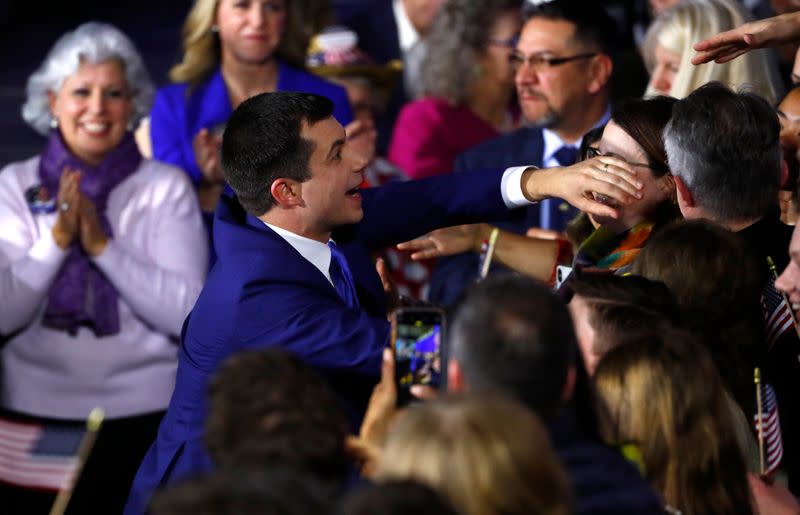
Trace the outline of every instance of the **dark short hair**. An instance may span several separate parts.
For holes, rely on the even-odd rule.
[[[764,98],[752,93],[737,93],[719,82],[712,82],[702,86],[675,104],[672,118],[664,130],[664,140],[672,173],[683,180],[697,204],[706,210],[711,218],[720,223],[749,221],[762,218],[777,204],[777,194],[779,186],[782,156],[779,143],[780,126],[774,109]]]
[[[344,498],[338,511],[338,515],[456,515],[456,511],[446,500],[430,487],[413,480],[390,480],[377,484],[364,486],[354,491]]]
[[[325,515],[330,513],[330,502],[326,493],[310,478],[291,470],[279,469],[270,471],[258,470],[216,471],[207,476],[188,479],[177,483],[155,494],[148,513],[152,515],[236,515],[245,514],[276,515]]]
[[[633,271],[651,279],[662,281],[670,288],[675,296],[684,326],[702,338],[702,342],[710,352],[727,388],[747,413],[754,413],[752,368],[762,361],[765,347],[761,298],[764,276],[754,254],[741,236],[706,220],[687,220],[666,227],[650,238],[633,265]]]
[[[608,273],[584,273],[575,275],[564,286],[570,289],[572,294],[579,295],[584,299],[590,309],[589,320],[596,333],[594,353],[598,355],[603,355],[616,346],[623,345],[647,332],[680,325],[680,318],[675,300],[671,292],[663,282],[651,280],[638,276],[621,276]]]
[[[544,18],[550,20],[563,20],[575,25],[576,29],[573,37],[580,43],[607,55],[613,58],[619,46],[618,37],[619,31],[614,21],[603,6],[595,0],[553,0],[553,1],[536,4],[527,1],[523,8],[523,17],[526,22],[533,18]]]
[[[344,445],[348,430],[347,420],[342,407],[326,383],[301,361],[278,348],[266,348],[261,350],[239,353],[227,359],[211,379],[209,387],[209,414],[206,424],[205,440],[211,457],[217,466],[230,468],[287,466],[305,472],[334,489],[341,485],[346,473],[347,461]]]
[[[238,106],[228,120],[223,136],[221,152],[221,163],[226,180],[236,194],[241,205],[252,215],[261,216],[276,204],[270,192],[271,185],[277,178],[286,178],[302,182],[310,178],[309,159],[315,148],[314,143],[303,138],[300,134],[304,123],[311,125],[332,116],[334,105],[327,97],[307,93],[276,92],[257,95],[246,100]]]
[[[489,278],[474,286],[457,309],[452,326],[451,343],[451,355],[461,366],[470,388],[513,396],[525,404],[546,421],[554,417],[559,410],[568,370],[575,362],[576,340],[571,320],[565,305],[544,285],[520,276],[506,275]]]

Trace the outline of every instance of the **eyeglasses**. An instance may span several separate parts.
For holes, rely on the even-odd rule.
[[[630,162],[618,154],[612,153],[602,153],[597,147],[589,146],[586,150],[586,159],[591,159],[597,157],[613,157],[624,161],[632,166],[640,166],[649,168],[662,174],[669,173],[669,168],[665,165],[658,163],[653,164],[647,163]]]
[[[487,42],[489,46],[490,45],[497,46],[513,50],[516,45],[518,41],[518,37],[512,37],[505,39],[489,38]]]
[[[563,57],[550,57],[537,53],[526,55],[517,51],[513,51],[509,56],[509,62],[515,71],[521,68],[526,63],[531,70],[537,71],[541,71],[573,61],[595,57],[597,52],[584,53]]]

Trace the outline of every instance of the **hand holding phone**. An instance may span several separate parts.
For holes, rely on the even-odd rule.
[[[394,347],[396,361],[395,372],[398,406],[406,405],[414,399],[409,389],[416,384],[438,389],[443,386],[446,378],[445,361],[442,351],[445,334],[445,316],[442,309],[431,307],[409,308],[396,309],[394,316],[392,343]]]

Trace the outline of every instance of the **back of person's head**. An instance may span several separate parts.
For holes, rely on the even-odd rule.
[[[719,81],[734,89],[745,88],[764,97],[772,104],[776,101],[782,88],[777,70],[777,64],[769,50],[756,50],[726,63],[708,63],[696,66],[690,62],[690,56],[694,55],[693,45],[718,33],[736,28],[751,19],[745,8],[736,0],[683,0],[675,6],[665,11],[655,19],[649,28],[645,38],[644,49],[645,60],[652,74],[656,66],[656,45],[679,57],[679,64],[669,91],[664,91],[651,81],[644,95],[665,94],[678,98],[684,98],[697,88],[711,81]]]
[[[526,22],[534,18],[538,18],[567,21],[575,26],[573,38],[587,50],[599,52],[614,58],[619,45],[617,39],[618,31],[614,21],[600,2],[596,0],[586,0],[578,2],[574,0],[553,0],[549,2],[526,2],[522,10],[523,18]]]
[[[645,277],[664,282],[675,295],[685,327],[702,338],[702,342],[709,350],[726,386],[747,413],[753,413],[752,376],[753,368],[760,360],[761,351],[764,347],[763,318],[760,300],[763,278],[755,258],[740,236],[710,222],[696,220],[680,222],[665,228],[650,239],[634,264],[633,271]]]
[[[404,412],[390,430],[378,467],[378,478],[415,479],[431,486],[447,498],[464,515],[520,515],[533,513],[551,515],[571,513],[569,486],[566,476],[550,444],[546,430],[536,416],[523,406],[506,397],[478,395],[437,400]]]
[[[752,514],[744,460],[738,445],[723,387],[713,363],[704,347],[698,343],[690,333],[675,329],[653,331],[648,338],[613,349],[607,353],[598,365],[594,378],[601,409],[605,414],[604,434],[612,442],[637,444],[641,452],[647,478],[672,508],[686,514]]]
[[[547,421],[558,415],[567,382],[568,372],[575,362],[576,342],[573,327],[566,306],[546,286],[531,279],[518,276],[504,275],[486,279],[472,288],[457,309],[451,326],[450,345],[450,358],[458,363],[470,391],[498,392],[515,397]]]
[[[422,483],[412,480],[391,480],[362,487],[352,492],[344,498],[338,511],[338,515],[457,515],[456,511],[443,497],[430,487]]]
[[[489,46],[493,43],[490,39],[496,22],[505,14],[511,13],[519,20],[522,0],[448,0],[444,4],[434,20],[432,27],[426,37],[427,51],[422,63],[421,74],[422,88],[425,95],[444,98],[456,105],[462,105],[470,100],[470,95],[474,93],[474,85],[487,71],[481,62]],[[500,45],[504,42],[493,42]],[[511,83],[509,75],[509,89]]]
[[[615,104],[612,109],[611,118],[618,125],[644,150],[651,171],[655,177],[660,177],[670,172],[662,135],[664,128],[671,118],[677,99],[664,96],[658,96],[646,99],[626,99]]]
[[[229,119],[224,132],[221,150],[221,163],[226,181],[235,192],[241,205],[250,213],[256,216],[262,215],[276,204],[269,189],[276,178],[287,178],[302,182],[310,178],[309,161],[315,144],[301,136],[302,128],[328,118],[333,114],[333,103],[325,97],[307,93],[275,92],[257,95],[246,100],[239,105]]]
[[[679,177],[688,190],[697,208],[702,208],[704,216],[724,225],[733,222],[751,222],[759,219],[776,206],[781,170],[781,152],[779,142],[779,124],[775,111],[767,101],[752,93],[737,93],[718,82],[712,82],[701,87],[674,105],[672,118],[664,130],[665,147],[673,176]],[[687,215],[684,205],[681,210]]]
[[[26,101],[22,108],[22,118],[40,134],[46,135],[51,129],[52,114],[50,108],[50,94],[58,93],[66,78],[78,72],[82,62],[94,65],[116,60],[122,67],[135,111],[130,122],[135,126],[141,118],[149,114],[155,88],[143,60],[132,41],[116,27],[107,23],[87,22],[61,36],[55,43],[42,63],[28,79]]]
[[[217,23],[217,16],[220,0],[195,0],[184,22],[181,33],[183,54],[181,61],[170,69],[169,76],[173,82],[184,82],[195,85],[208,77],[220,63],[221,45]],[[297,67],[302,67],[309,39],[313,31],[306,27],[309,14],[304,2],[293,0],[285,0],[287,13],[278,47],[275,51],[276,56]]]
[[[181,481],[155,494],[148,512],[152,515],[240,515],[247,514],[270,515],[327,515],[330,511],[330,502],[326,494],[313,480],[290,470],[282,469],[273,471],[238,470],[234,471],[216,471],[207,476]]]
[[[205,441],[211,457],[218,467],[227,468],[245,467],[264,468],[281,466],[303,471],[334,489],[338,488],[343,482],[347,467],[344,445],[348,429],[347,421],[341,406],[327,385],[308,367],[296,358],[277,348],[269,348],[235,355],[226,360],[213,377],[209,386],[209,412],[205,429]]]
[[[663,283],[636,276],[621,276],[605,273],[584,273],[569,279],[563,288],[568,288],[573,295],[569,305],[583,359],[589,373],[593,373],[596,363],[612,348],[640,338],[642,334],[650,331],[654,328],[665,328],[679,326],[678,310],[671,292]]]

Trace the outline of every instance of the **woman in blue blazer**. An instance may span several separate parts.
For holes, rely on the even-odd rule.
[[[237,105],[254,94],[272,91],[301,91],[319,94],[330,98],[335,104],[334,116],[345,126],[352,121],[352,113],[344,89],[302,70],[308,31],[304,26],[299,0],[196,0],[185,21],[182,42],[184,53],[181,61],[170,70],[171,84],[157,91],[151,114],[150,133],[154,158],[182,167],[197,185],[201,206],[205,212],[212,212],[224,187],[224,181],[218,157],[222,131],[229,115]]]

